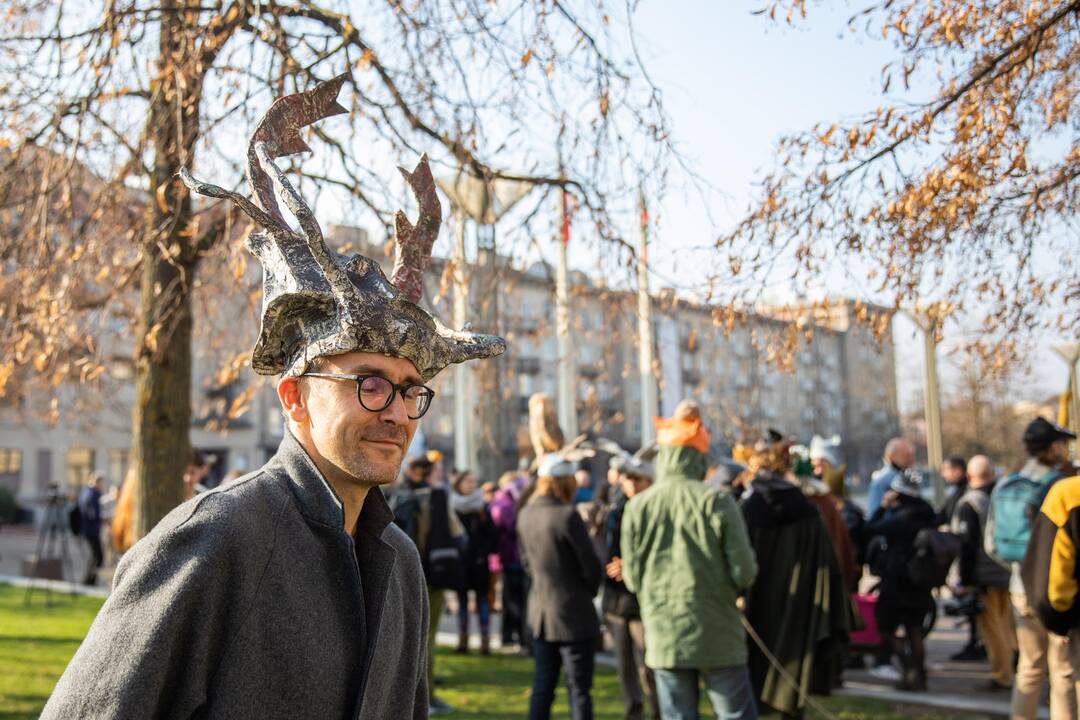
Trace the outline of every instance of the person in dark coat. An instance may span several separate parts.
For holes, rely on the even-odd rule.
[[[941,472],[942,479],[949,488],[949,494],[944,503],[937,513],[937,525],[942,526],[951,524],[960,500],[964,496],[968,489],[967,462],[964,457],[957,455],[951,455],[943,461]]]
[[[746,595],[746,618],[771,654],[779,660],[790,676],[798,679],[798,686],[779,674],[757,643],[751,643],[749,665],[754,688],[761,703],[788,717],[801,717],[808,694],[829,694],[851,627],[851,612],[844,576],[820,513],[790,475],[786,448],[760,443],[749,460],[748,472],[752,474],[748,492],[742,497],[741,508],[759,566],[770,571],[760,573]]]
[[[881,538],[880,558],[871,558],[871,565],[882,579],[875,609],[877,628],[892,655],[900,658],[904,670],[896,688],[903,690],[925,690],[927,685],[923,623],[933,601],[931,589],[915,585],[910,579],[907,566],[914,553],[914,540],[921,529],[936,527],[936,512],[920,495],[920,480],[914,472],[907,471],[894,478],[879,507],[867,522],[866,533],[870,538]],[[908,653],[902,652],[896,633],[900,626],[904,628]]]
[[[601,608],[614,645],[614,654],[624,706],[624,719],[629,720],[641,720],[647,716],[659,720],[660,714],[653,671],[645,665],[644,629],[636,596],[627,589],[622,578],[621,530],[623,513],[629,500],[653,485],[654,471],[651,465],[637,458],[615,458],[613,467],[617,469],[621,491],[605,519],[606,573]]]
[[[335,100],[345,75],[311,89],[276,101],[257,126],[247,153],[252,198],[179,174],[190,190],[237,203],[263,230],[248,237],[248,246],[264,266],[262,329],[250,361],[255,372],[274,376],[285,427],[277,454],[261,468],[227,485],[198,494],[168,513],[119,563],[113,589],[42,711],[46,720],[114,718],[218,720],[223,718],[397,720],[429,718],[426,667],[428,604],[419,553],[409,537],[392,523],[393,516],[379,488],[393,482],[434,391],[424,385],[450,364],[504,352],[505,340],[442,327],[420,304],[423,272],[442,214],[426,158],[406,178],[417,196],[420,217],[416,224],[398,215],[398,262],[389,281],[370,257],[341,255],[328,249],[312,212],[273,159],[305,147],[297,130],[326,116],[346,112]],[[275,187],[300,223],[299,230],[289,227],[278,208]]]
[[[466,470],[451,474],[451,506],[460,521],[465,534],[465,542],[462,558],[464,577],[463,585],[457,590],[459,619],[459,642],[457,650],[461,653],[468,653],[469,629],[469,592],[473,594],[480,629],[481,653],[487,655],[490,651],[490,607],[488,597],[491,575],[488,557],[495,549],[495,530],[483,494],[471,472]]]
[[[600,628],[593,601],[602,581],[603,571],[584,523],[571,503],[576,489],[573,464],[553,454],[541,459],[535,491],[520,512],[517,525],[523,564],[531,580],[527,605],[527,623],[532,634],[535,669],[528,720],[548,720],[561,668],[565,671],[572,720],[591,720],[593,713],[591,693],[596,642],[600,635]]]
[[[101,508],[101,499],[104,486],[104,480],[100,473],[94,472],[88,479],[86,484],[81,490],[77,500],[79,516],[79,534],[85,539],[91,550],[91,559],[82,583],[90,586],[96,584],[97,574],[103,562],[103,550],[101,538],[102,525]]]

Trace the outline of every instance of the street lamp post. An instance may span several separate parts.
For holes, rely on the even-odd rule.
[[[925,368],[924,391],[924,408],[928,465],[931,471],[936,503],[940,505],[945,499],[944,481],[940,473],[943,462],[942,426],[937,366],[937,353],[938,337],[943,321],[952,307],[944,303],[939,303],[934,305],[905,312],[920,329],[923,334]]]
[[[1078,371],[1077,366],[1080,361],[1080,343],[1075,342],[1062,344],[1054,347],[1054,350],[1068,366],[1068,418],[1069,426],[1075,434],[1080,435],[1080,387],[1078,387]],[[1074,442],[1074,457],[1080,457],[1080,440]]]

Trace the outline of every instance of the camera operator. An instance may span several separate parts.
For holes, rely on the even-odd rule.
[[[959,586],[954,590],[963,603],[979,610],[977,618],[978,628],[985,644],[991,667],[990,688],[994,690],[1011,689],[1013,682],[1013,667],[1012,658],[1015,646],[1008,589],[1010,576],[1009,570],[992,559],[984,550],[984,534],[995,477],[992,464],[986,456],[978,455],[970,459],[967,469],[968,488],[957,504],[951,523],[951,530],[961,538],[962,546],[958,560],[959,574]],[[965,596],[973,596],[967,602]]]

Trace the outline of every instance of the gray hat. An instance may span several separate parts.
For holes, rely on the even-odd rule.
[[[609,465],[612,468],[623,474],[647,479],[651,481],[655,481],[655,471],[652,464],[635,455],[625,455],[623,456],[613,457]]]
[[[426,381],[450,364],[499,355],[506,350],[506,342],[500,337],[450,329],[418,305],[422,292],[422,276],[441,223],[441,207],[425,155],[411,173],[399,168],[416,197],[420,216],[414,226],[400,210],[395,216],[396,250],[392,279],[388,280],[376,262],[359,254],[345,257],[328,248],[313,213],[273,159],[309,149],[300,136],[300,129],[323,118],[347,112],[335,99],[348,75],[342,75],[306,91],[275,100],[251,136],[247,156],[247,179],[257,201],[194,179],[182,168],[179,176],[194,193],[231,200],[266,231],[250,234],[246,245],[264,267],[262,327],[252,355],[252,367],[257,374],[301,376],[315,358],[357,351],[378,353],[409,359]],[[299,232],[290,227],[281,213],[273,190],[276,183],[279,197],[300,222]]]
[[[537,471],[537,476],[562,477],[573,475],[576,470],[575,463],[562,457],[559,453],[548,453],[540,459]]]
[[[811,460],[819,459],[823,459],[827,461],[836,469],[841,464],[839,454],[841,439],[839,435],[834,435],[828,439],[814,434],[811,440],[810,447],[809,456]]]

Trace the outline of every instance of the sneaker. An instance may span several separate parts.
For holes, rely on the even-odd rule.
[[[453,712],[454,708],[443,701],[435,697],[431,697],[429,704],[429,716],[447,715]]]
[[[903,675],[892,665],[877,665],[868,672],[873,678],[895,682],[901,680]]]

